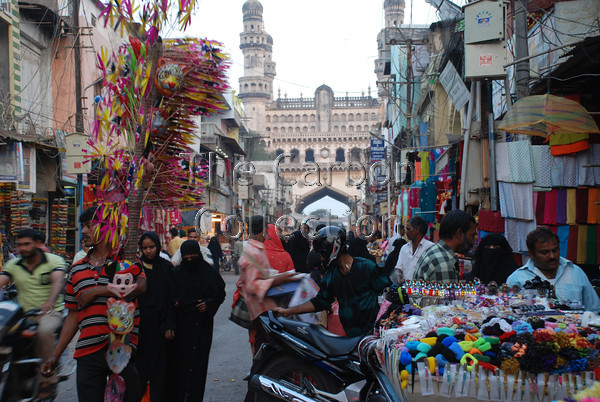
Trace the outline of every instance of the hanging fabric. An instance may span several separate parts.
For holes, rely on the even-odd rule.
[[[568,245],[569,239],[569,234],[570,228],[567,224],[562,226],[558,226],[557,231],[557,235],[559,239],[560,256],[564,258],[567,258]]]
[[[588,202],[587,223],[591,224],[595,224],[600,223],[599,218],[599,211],[600,205],[596,204],[600,201],[600,189],[596,188],[588,188]]]
[[[576,225],[576,214],[577,210],[576,199],[576,189],[567,189],[567,218],[566,223],[569,225]]]
[[[564,189],[557,190],[556,213],[556,220],[557,224],[562,225],[566,224],[567,218],[567,191],[568,190]]]
[[[530,141],[516,141],[508,143],[508,154],[511,178],[511,182],[516,183],[531,183],[535,182],[535,171],[534,167],[532,146]]]
[[[588,189],[581,189],[577,188],[576,191],[576,224],[583,224],[587,223],[588,205]]]

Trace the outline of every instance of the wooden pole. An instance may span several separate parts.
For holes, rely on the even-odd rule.
[[[134,149],[134,158],[136,162],[135,168],[131,179],[135,181],[139,170],[141,161],[145,147],[144,138],[152,119],[152,109],[154,102],[158,95],[156,88],[152,81],[156,73],[159,58],[161,57],[162,47],[162,43],[159,39],[148,52],[148,63],[151,67],[150,77],[151,81],[147,84],[151,86],[150,94],[143,101],[144,116],[140,133],[140,137],[136,143]],[[128,199],[128,212],[129,216],[127,225],[126,242],[123,251],[123,257],[125,260],[134,261],[137,255],[138,246],[139,226],[143,201],[147,190],[143,179],[135,194]]]

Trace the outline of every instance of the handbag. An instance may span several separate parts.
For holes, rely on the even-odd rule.
[[[229,320],[242,327],[247,329],[251,329],[253,325],[253,322],[250,315],[247,304],[241,295],[233,306],[229,319]]]

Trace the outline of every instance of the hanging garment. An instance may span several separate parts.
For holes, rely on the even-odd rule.
[[[544,220],[540,223],[550,225],[556,225],[556,216],[557,194],[557,190],[555,189],[546,194],[545,205]]]
[[[592,159],[597,165],[599,160],[600,162],[600,144],[593,144],[592,147]],[[600,186],[600,167],[590,167],[585,169],[591,169],[593,172],[594,179],[594,183],[596,186]]]
[[[401,212],[402,216],[404,216],[408,217],[410,209],[409,208],[409,190],[407,189],[403,189],[401,194],[402,202]]]
[[[597,254],[598,243],[597,230],[597,225],[587,225],[587,236],[586,253],[585,264],[592,264],[594,265],[598,263]]]
[[[587,217],[588,215],[587,223],[592,224],[600,223],[599,220],[599,211],[600,205],[597,204],[597,202],[600,202],[600,189],[596,188],[588,188],[588,208]]]
[[[506,218],[505,223],[504,235],[513,251],[516,252],[520,251],[519,240],[518,222],[514,219]]]
[[[423,185],[423,183],[419,181],[412,185],[409,189],[409,215],[410,217],[415,216],[414,213],[414,209],[420,207],[420,198],[421,188]]]
[[[569,231],[569,238],[567,252],[567,259],[573,262],[575,262],[577,258],[578,242],[578,236],[579,230],[577,225],[572,225],[574,226],[569,226],[570,230]]]
[[[562,156],[563,162],[563,186],[568,187],[577,187],[577,179],[578,175],[577,170],[578,165],[577,162],[577,157],[569,155]]]
[[[526,221],[519,220],[517,223],[519,238],[519,251],[527,251],[528,249],[526,242],[527,236],[529,233],[536,229],[537,225],[535,220],[531,221]]]
[[[545,192],[537,192],[537,199],[535,212],[536,216],[536,220],[541,223],[544,221],[545,204],[545,200],[546,196],[549,193]]]
[[[564,225],[562,226],[558,226],[557,231],[557,235],[559,239],[560,256],[564,258],[567,258],[568,245],[569,239],[569,232],[570,230],[568,225]]]
[[[495,143],[496,163],[496,176],[498,181],[509,182],[511,181],[509,160],[508,157],[508,144],[504,142],[502,143]]]
[[[506,183],[500,182],[499,186],[501,213],[503,217],[521,219],[530,221],[535,219],[533,207],[533,184]]]
[[[578,177],[577,182],[578,186],[594,186],[595,181],[594,178],[594,169],[589,167],[584,167],[584,165],[588,165],[592,164],[593,158],[593,148],[584,151],[577,154],[577,171]]]
[[[566,221],[567,225],[576,225],[576,208],[577,210],[576,201],[576,189],[567,189],[567,217]]]
[[[551,176],[552,187],[563,187],[563,159],[560,157],[555,157],[552,159]]]
[[[588,189],[576,189],[576,224],[583,224],[587,223],[588,205]]]
[[[511,183],[499,182],[498,184],[499,188],[499,192],[500,208],[502,217],[507,218],[515,218],[514,203],[512,196],[512,192]]]
[[[569,133],[567,134],[555,134],[551,135],[549,141],[552,155],[557,156],[571,154],[585,150],[590,147],[588,139],[589,139],[589,133]]]
[[[427,212],[420,215],[426,222],[431,223],[435,222],[435,213],[429,213],[426,211],[434,211],[436,203],[436,189],[435,182],[433,178],[429,178],[425,183],[421,189],[420,196],[420,204],[421,210]]]
[[[564,189],[557,190],[556,211],[556,220],[557,224],[562,225],[566,224],[567,216],[567,191],[568,190]]]
[[[535,173],[536,177],[535,186],[542,188],[547,188],[552,186],[551,172],[552,164],[552,157],[550,153],[549,147],[546,145],[537,145],[532,147],[533,157]]]
[[[576,264],[584,264],[585,262],[587,250],[587,238],[588,232],[587,225],[577,225],[578,230],[577,253]]]
[[[532,145],[530,141],[517,141],[508,143],[508,154],[510,169],[511,182],[516,183],[532,183],[536,181],[534,170]]]
[[[421,180],[425,181],[429,175],[429,165],[430,167],[429,158],[429,151],[422,151],[418,153],[421,162],[420,169],[420,174]]]

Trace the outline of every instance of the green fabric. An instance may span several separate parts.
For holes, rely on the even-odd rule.
[[[565,145],[570,144],[584,140],[589,139],[589,133],[573,133],[571,134],[555,134],[550,136],[550,142],[549,140],[551,146],[561,145]]]
[[[598,264],[597,257],[598,240],[597,235],[597,225],[588,225],[587,230],[587,238],[586,243],[587,241],[585,264]]]

